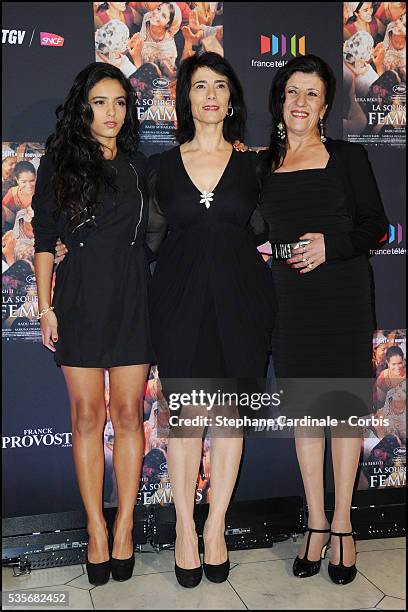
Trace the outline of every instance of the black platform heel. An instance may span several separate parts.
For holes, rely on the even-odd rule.
[[[221,583],[227,580],[229,575],[230,567],[230,563],[227,549],[227,560],[220,564],[208,564],[203,561],[203,567],[204,573],[207,579],[212,582],[217,583]],[[204,551],[204,557],[205,555],[205,549]]]
[[[175,562],[175,573],[178,583],[182,586],[186,588],[193,588],[197,586],[201,582],[202,576],[202,566],[200,565],[199,567],[191,569],[186,569],[179,567]]]
[[[185,588],[193,588],[199,585],[201,581],[202,577],[202,565],[196,568],[188,569],[183,568],[179,567],[175,560],[175,573],[178,583]],[[174,559],[175,557],[175,546],[174,548]]]
[[[229,575],[230,567],[230,562],[228,556],[226,561],[220,564],[208,564],[203,561],[203,567],[204,573],[207,579],[212,582],[217,583],[221,583],[227,580]]]
[[[93,563],[88,561],[88,557],[86,555],[86,568],[88,579],[90,583],[96,586],[100,586],[107,583],[109,579],[111,571],[111,566],[110,559],[104,562],[100,563]]]
[[[111,566],[112,578],[117,581],[126,581],[132,577],[135,563],[135,556],[133,552],[130,558],[122,560],[111,557]]]
[[[132,577],[135,563],[135,556],[133,551],[131,556],[127,559],[118,559],[111,556],[111,566],[112,578],[117,581],[126,581]],[[111,543],[110,550],[112,556],[113,544],[113,529],[112,529],[110,541]],[[133,541],[133,530],[132,532],[132,543]]]
[[[94,563],[90,562],[86,558],[86,568],[88,579],[90,583],[96,586],[100,586],[107,583],[109,579],[111,571],[111,561],[109,560],[105,562],[99,563]]]
[[[107,561],[100,563],[93,563],[88,561],[88,557],[86,554],[86,568],[88,579],[90,583],[96,586],[100,586],[107,583],[109,579],[111,571],[111,562],[110,557]],[[109,538],[108,539],[108,546],[109,544]],[[107,535],[109,536],[109,530]],[[109,556],[110,554],[110,548],[109,550]]]
[[[308,528],[308,536],[305,553],[302,558],[296,557],[293,566],[293,574],[298,577],[304,578],[305,577],[310,577],[319,573],[321,565],[321,560],[325,558],[329,546],[330,538],[322,548],[319,561],[312,561],[307,558],[312,533],[330,533],[330,529],[325,529],[323,530]]]
[[[344,533],[334,532],[330,531],[332,536],[338,536],[340,539],[340,560],[339,564],[332,564],[331,561],[328,565],[328,572],[330,577],[333,582],[337,584],[344,585],[350,583],[355,579],[357,572],[356,565],[354,564],[351,566],[345,566],[343,563],[343,537],[351,536],[355,542],[355,533],[353,532]]]

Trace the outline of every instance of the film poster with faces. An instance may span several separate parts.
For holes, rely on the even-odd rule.
[[[4,340],[33,341],[41,341],[40,325],[37,319],[38,307],[36,284],[34,272],[34,240],[31,222],[33,215],[31,204],[36,182],[37,171],[45,145],[37,143],[27,143],[5,142],[2,146],[2,335]]]
[[[223,55],[223,2],[94,2],[95,50],[96,61],[109,63],[119,67],[132,84],[137,98],[138,116],[140,123],[140,142],[152,145],[173,146],[175,142],[176,115],[175,110],[175,94],[178,66],[183,59],[204,51],[213,51]]]
[[[406,104],[406,2],[363,2],[343,2],[343,136],[345,140],[362,144],[405,148]]]
[[[163,505],[174,502],[167,467],[167,448],[169,432],[169,422],[170,410],[164,397],[156,366],[151,366],[145,392],[143,407],[144,415],[144,434],[145,442],[144,457],[137,503],[144,505],[157,504]],[[104,434],[105,473],[103,498],[105,507],[117,507],[117,488],[113,466],[114,432],[109,412],[109,373],[105,371],[105,398],[107,413],[107,419]],[[208,436],[204,441],[202,457],[196,487],[196,503],[210,503],[210,466],[209,462],[210,440]]]
[[[361,469],[358,489],[383,489],[393,487],[403,487],[406,483],[406,330],[397,330],[378,330],[374,336],[373,343],[373,368],[375,379],[373,396],[374,410],[373,416],[377,419],[376,423],[364,429],[362,439],[362,452],[360,464]]]

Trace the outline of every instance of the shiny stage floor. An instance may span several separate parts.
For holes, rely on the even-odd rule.
[[[405,538],[399,538],[357,541],[358,556],[357,560],[358,574],[354,582],[346,586],[338,586],[333,584],[327,574],[327,564],[330,556],[324,561],[319,575],[308,579],[294,578],[291,573],[291,567],[300,543],[289,541],[279,543],[268,549],[230,552],[231,570],[228,582],[219,585],[210,583],[204,578],[196,589],[184,589],[177,584],[173,569],[173,551],[163,551],[159,553],[149,549],[137,556],[133,577],[125,583],[119,583],[112,580],[102,587],[93,587],[88,583],[84,568],[80,565],[44,570],[35,570],[28,576],[13,577],[12,568],[3,568],[3,593],[10,591],[33,591],[42,590],[52,593],[67,592],[69,596],[69,606],[35,606],[35,609],[110,610],[325,610],[349,610],[368,609],[391,610],[405,609]],[[22,607],[5,605],[4,609],[32,609],[25,603]]]

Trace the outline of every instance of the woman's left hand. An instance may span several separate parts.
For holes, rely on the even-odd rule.
[[[320,233],[306,233],[299,238],[299,240],[310,240],[310,243],[302,246],[297,250],[297,255],[287,260],[287,264],[291,264],[291,268],[299,269],[302,274],[312,271],[317,267],[326,261],[324,235]]]
[[[240,152],[244,152],[248,151],[249,147],[244,143],[239,141],[240,140],[235,140],[232,146],[235,150]]]

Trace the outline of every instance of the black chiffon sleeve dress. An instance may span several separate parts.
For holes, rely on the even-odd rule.
[[[212,195],[206,198],[192,182],[183,164],[180,148],[176,147],[149,160],[147,180],[150,197],[147,244],[157,261],[150,289],[150,308],[153,340],[158,359],[160,378],[259,378],[264,376],[277,307],[271,272],[256,247],[267,240],[266,226],[261,216],[258,204],[260,188],[256,172],[256,154],[252,152],[241,153],[233,150],[226,168]]]

